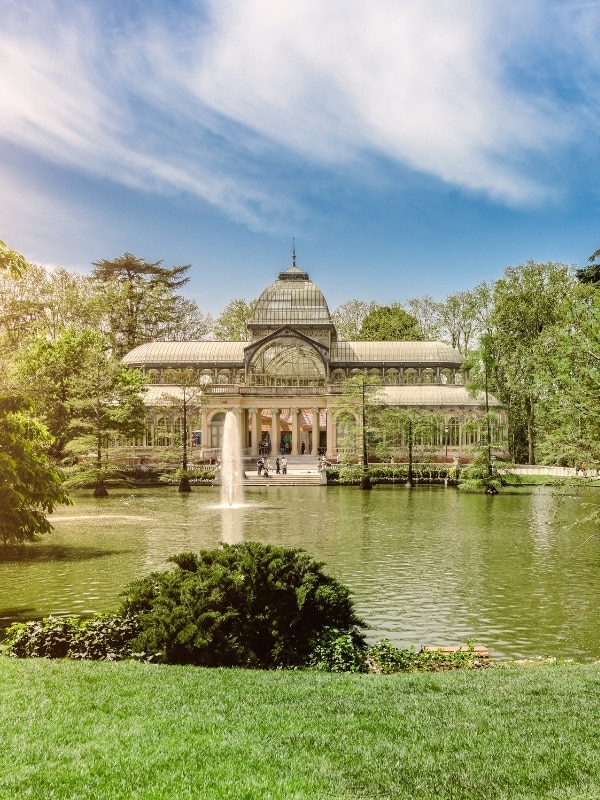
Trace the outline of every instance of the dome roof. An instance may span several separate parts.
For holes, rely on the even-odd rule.
[[[309,278],[308,274],[294,265],[279,274],[278,278],[263,291],[256,304],[253,316],[249,324],[249,328],[266,326],[278,328],[287,325],[332,325],[331,319],[327,303],[321,291]]]

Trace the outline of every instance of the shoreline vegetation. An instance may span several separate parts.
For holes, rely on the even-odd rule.
[[[206,800],[345,800],[350,798],[471,800],[490,797],[592,800],[600,795],[600,665],[541,664],[537,667],[387,675],[332,674],[308,670],[277,671],[148,665],[134,662],[105,663],[0,658],[0,723],[4,735],[0,754],[0,798],[110,799],[202,798]]]
[[[156,465],[115,468],[115,481],[106,481],[108,486],[112,485],[116,487],[127,485],[136,488],[151,488],[178,485],[183,471],[174,465]],[[575,486],[600,487],[600,475],[572,476],[555,475],[531,472],[523,473],[514,473],[509,470],[495,470],[494,475],[502,485],[508,487],[531,486]],[[412,475],[413,485],[441,485],[458,486],[468,474],[468,465],[462,465],[457,469],[456,465],[436,462],[414,464]],[[371,463],[367,472],[372,486],[405,485],[408,477],[408,465],[403,463],[392,464],[380,463]],[[327,486],[359,486],[365,471],[360,464],[342,465],[334,464],[327,467]],[[192,486],[214,486],[217,475],[216,467],[201,465],[185,472]],[[89,489],[94,487],[94,481],[79,482],[75,488]]]

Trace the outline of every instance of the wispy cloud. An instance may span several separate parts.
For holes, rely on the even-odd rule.
[[[594,3],[558,3],[549,18],[546,4],[535,0],[523,11],[521,3],[481,4],[479,0],[381,1],[348,4],[347,0],[301,0],[288,4],[275,0],[214,0],[170,6],[159,14],[153,4],[131,4],[140,14],[128,17],[119,5],[64,1],[0,3],[0,50],[2,54],[0,138],[56,164],[138,188],[164,193],[183,192],[203,199],[250,226],[264,228],[280,216],[302,213],[284,180],[289,169],[302,165],[357,176],[373,156],[515,205],[539,201],[551,192],[544,175],[524,166],[529,158],[540,165],[578,134],[564,97],[526,72],[543,46],[561,48],[567,61],[589,36],[590,25],[598,20]]]

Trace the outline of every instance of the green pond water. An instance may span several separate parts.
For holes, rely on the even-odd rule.
[[[600,500],[600,489],[562,493],[545,488],[520,488],[492,497],[465,494],[441,487],[386,487],[363,493],[355,488],[266,486],[246,489],[245,508],[219,508],[218,488],[195,488],[190,495],[181,495],[172,487],[133,492],[113,491],[108,499],[94,500],[89,494],[76,496],[74,506],[59,509],[51,518],[56,531],[31,546],[0,548],[0,629],[12,622],[64,614],[84,615],[117,608],[120,593],[129,582],[155,569],[166,568],[165,559],[172,554],[246,540],[303,547],[352,589],[359,614],[369,623],[368,639],[387,637],[398,646],[461,644],[469,638],[487,646],[494,657],[515,658],[545,656],[583,660],[600,658],[600,531],[584,518]]]

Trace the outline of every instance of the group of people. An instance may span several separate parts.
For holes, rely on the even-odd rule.
[[[262,475],[267,479],[272,469],[272,465],[270,457],[265,458],[261,455],[257,460],[257,469],[258,475]],[[275,472],[278,476],[280,474],[287,475],[287,460],[285,456],[282,456],[280,460],[279,456],[275,461]]]

